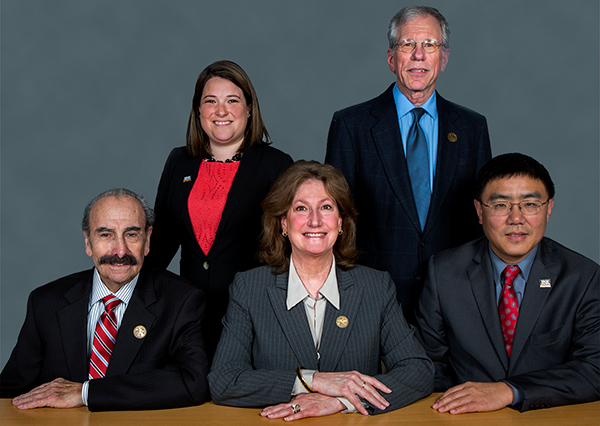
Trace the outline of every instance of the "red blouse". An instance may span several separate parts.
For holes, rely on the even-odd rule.
[[[204,254],[207,255],[213,244],[227,198],[234,178],[239,167],[240,161],[227,163],[217,162],[210,162],[202,161],[199,170],[198,176],[190,193],[188,200],[188,209],[195,237]]]

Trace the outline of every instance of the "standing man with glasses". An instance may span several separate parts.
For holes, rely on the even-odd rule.
[[[437,9],[423,6],[410,6],[399,10],[391,20],[388,31],[388,66],[397,79],[383,94],[371,100],[335,113],[329,131],[326,162],[340,169],[348,181],[358,210],[358,244],[363,253],[361,264],[390,272],[397,288],[397,296],[407,320],[414,324],[414,312],[422,287],[430,256],[443,249],[459,245],[482,235],[470,199],[478,169],[492,157],[486,120],[482,115],[445,100],[435,90],[437,78],[447,65],[449,54],[449,25]]]
[[[547,170],[533,158],[517,153],[500,155],[489,162],[479,171],[475,195],[475,208],[486,237],[440,253],[432,257],[417,313],[418,337],[435,365],[435,391],[445,392],[432,407],[440,412],[459,413],[496,410],[508,405],[521,411],[592,401],[600,399],[600,314],[598,264],[543,236],[554,205],[554,185]]]

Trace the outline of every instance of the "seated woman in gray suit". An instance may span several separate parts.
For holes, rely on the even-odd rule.
[[[263,202],[263,230],[258,257],[269,265],[237,274],[230,288],[230,302],[223,322],[224,328],[209,376],[211,395],[216,404],[246,407],[266,407],[261,416],[289,420],[332,414],[343,411],[376,414],[397,409],[430,394],[433,386],[433,365],[415,338],[413,327],[407,324],[396,298],[395,287],[388,273],[356,265],[358,254],[355,243],[357,213],[352,203],[348,184],[336,168],[313,161],[298,161],[279,177]]]

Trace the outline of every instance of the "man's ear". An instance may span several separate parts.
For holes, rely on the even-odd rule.
[[[83,231],[85,248],[86,254],[90,257],[92,257],[92,253],[91,246],[90,238],[86,231]]]
[[[554,203],[554,198],[553,198],[549,200],[548,203],[547,213],[546,222],[549,222],[549,220],[552,210]]]
[[[483,225],[482,218],[482,206],[481,202],[475,199],[474,200],[474,205],[479,219],[479,223],[482,225]]]
[[[442,55],[441,70],[442,73],[445,69],[447,65],[449,58],[450,53],[450,49],[448,48],[446,48]]]
[[[149,254],[150,250],[150,238],[152,233],[153,227],[151,226],[147,228],[146,235],[145,247],[144,256],[146,256]]]

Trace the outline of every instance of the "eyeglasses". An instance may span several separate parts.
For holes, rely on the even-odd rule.
[[[548,203],[549,200],[542,202],[538,200],[524,200],[518,203],[513,203],[505,201],[494,202],[487,205],[480,201],[482,205],[489,208],[491,215],[496,216],[505,216],[509,214],[512,210],[512,206],[518,205],[520,210],[522,214],[527,215],[535,215],[539,213],[542,209],[543,205]]]
[[[433,53],[437,51],[439,47],[444,44],[432,39],[428,39],[421,42],[417,42],[411,39],[404,39],[399,42],[394,44],[394,46],[398,46],[402,52],[409,53],[415,50],[416,46],[420,43],[424,52],[429,53]]]

